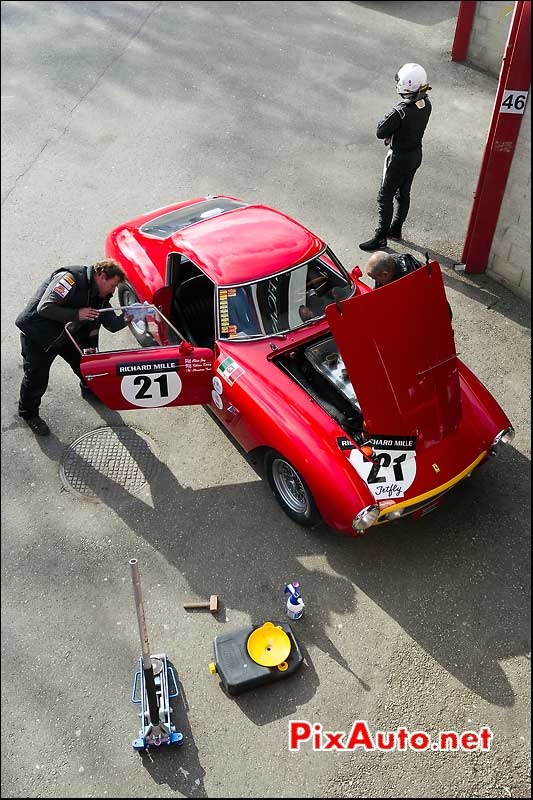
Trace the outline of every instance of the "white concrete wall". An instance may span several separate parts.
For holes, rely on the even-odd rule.
[[[468,62],[488,72],[498,78],[515,2],[497,2],[488,0],[477,3],[468,48]]]
[[[526,299],[531,299],[531,115],[529,98],[516,146],[487,266],[487,273],[496,280],[506,285],[518,295]],[[482,1],[477,3],[469,44],[467,62],[482,69],[498,79],[515,3]],[[498,86],[495,82],[495,95]]]
[[[487,267],[487,274],[506,285],[525,299],[531,299],[531,97],[529,97],[526,112],[523,118],[510,172],[507,183]]]

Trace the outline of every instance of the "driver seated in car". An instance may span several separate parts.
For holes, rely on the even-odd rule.
[[[330,283],[328,275],[323,273],[315,266],[311,264],[308,269],[305,288],[306,297],[305,304],[301,304],[298,309],[300,318],[304,321],[308,321],[317,317],[323,315],[326,303],[321,298],[328,290]]]

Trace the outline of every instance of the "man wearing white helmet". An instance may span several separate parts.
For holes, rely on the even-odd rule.
[[[426,93],[431,89],[425,69],[418,64],[410,63],[402,66],[395,78],[397,82],[397,91],[403,99],[377,124],[377,137],[384,140],[389,149],[386,156],[381,184],[378,196],[378,225],[373,237],[359,245],[362,250],[368,251],[380,250],[387,246],[387,238],[402,239],[402,226],[408,214],[410,202],[410,191],[414,176],[422,161],[422,140],[431,112],[431,104]],[[397,204],[393,220],[394,200]]]

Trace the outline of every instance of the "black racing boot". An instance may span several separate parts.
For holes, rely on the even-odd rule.
[[[393,221],[389,229],[388,233],[388,237],[398,240],[402,240],[402,228],[400,224]]]
[[[376,231],[374,236],[370,239],[366,241],[359,244],[359,248],[364,251],[368,251],[369,252],[379,250],[385,248],[387,245],[387,239],[380,231]]]
[[[39,436],[45,436],[49,435],[50,431],[49,427],[44,420],[37,415],[33,417],[29,418],[22,417],[26,423],[35,434]]]

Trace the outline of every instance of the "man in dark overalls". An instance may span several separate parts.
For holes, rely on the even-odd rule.
[[[422,264],[409,254],[400,255],[396,254],[391,254],[381,251],[376,251],[369,259],[366,268],[366,272],[369,278],[374,281],[374,288],[379,288],[390,283],[422,266]]]
[[[18,412],[35,434],[45,437],[49,432],[48,424],[39,416],[40,403],[48,385],[50,368],[57,355],[61,356],[70,366],[80,380],[82,395],[87,398],[93,393],[84,383],[80,370],[81,354],[65,332],[65,325],[71,322],[70,329],[81,349],[98,347],[98,332],[101,324],[110,331],[115,332],[125,327],[129,320],[128,315],[109,312],[101,315],[98,310],[111,307],[109,302],[118,284],[125,280],[125,274],[121,266],[113,260],[106,260],[91,266],[71,266],[58,269],[45,280],[16,319],[16,325],[21,331],[21,348],[23,360],[24,376],[21,385]]]
[[[377,289],[390,283],[422,267],[424,265],[410,254],[392,254],[381,251],[377,251],[371,255],[366,266],[366,272],[369,278],[374,281],[374,289]],[[450,317],[451,320],[453,317],[451,306],[447,300]]]
[[[389,147],[385,160],[381,185],[378,195],[378,225],[372,238],[358,245],[364,251],[379,250],[387,246],[387,238],[402,239],[402,226],[409,212],[411,186],[416,172],[422,161],[422,140],[431,112],[431,104],[427,95],[430,88],[425,70],[420,65],[411,63],[403,65],[396,76],[397,90],[403,99],[377,124],[377,137],[385,142]],[[397,204],[396,211],[393,217],[395,199]]]

